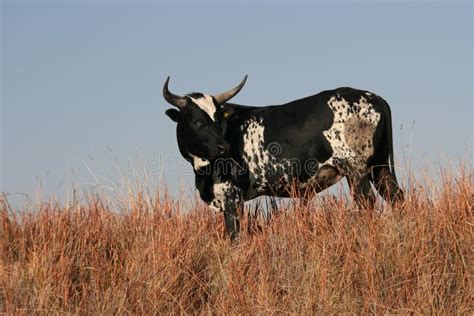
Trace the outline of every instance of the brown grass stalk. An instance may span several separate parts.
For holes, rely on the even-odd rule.
[[[64,206],[56,202],[47,202],[30,211],[11,210],[5,197],[0,202],[0,311],[9,314],[53,313],[96,314],[216,313],[221,314],[286,313],[312,314],[339,313],[407,313],[466,314],[473,313],[473,202],[471,173],[464,171],[456,175],[444,173],[440,184],[435,188],[417,185],[408,192],[406,202],[393,208],[386,206],[380,211],[359,210],[352,202],[342,199],[320,199],[307,208],[296,203],[274,215],[268,224],[261,222],[261,230],[248,230],[245,217],[239,245],[231,245],[224,233],[222,214],[214,215],[200,202],[189,212],[179,212],[178,203],[165,196],[144,199],[140,193],[132,194],[122,210],[111,209],[105,197],[93,197],[86,203],[74,203]]]

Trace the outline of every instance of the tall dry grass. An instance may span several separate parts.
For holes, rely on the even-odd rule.
[[[53,202],[41,204],[35,211],[23,212],[12,210],[5,199],[1,200],[0,287],[0,309],[9,314],[52,313],[109,314],[203,313],[240,314],[293,312],[306,314],[321,313],[410,313],[473,314],[473,221],[471,173],[466,171],[456,175],[442,175],[442,183],[435,188],[413,184],[405,204],[379,212],[356,209],[352,202],[341,199],[320,200],[310,207],[303,209],[296,203],[287,207],[253,233],[248,233],[246,220],[239,245],[231,245],[225,234],[221,215],[214,215],[199,203],[193,211],[186,213],[178,212],[178,203],[158,194],[150,200],[137,193],[129,198],[127,211],[120,213],[110,207],[106,197],[97,197],[86,203],[74,203],[67,207]]]

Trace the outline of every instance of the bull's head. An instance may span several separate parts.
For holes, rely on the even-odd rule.
[[[177,123],[177,138],[180,151],[184,158],[192,162],[196,170],[208,164],[209,161],[220,157],[227,157],[230,153],[230,145],[224,138],[221,126],[221,105],[228,101],[240,91],[246,82],[247,75],[239,85],[229,91],[215,95],[210,95],[199,93],[193,93],[183,96],[179,96],[172,93],[168,90],[169,76],[163,86],[163,95],[167,102],[179,109],[169,109],[165,112],[173,121]]]

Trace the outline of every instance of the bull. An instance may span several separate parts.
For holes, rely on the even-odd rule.
[[[392,203],[403,200],[403,193],[398,184],[394,168],[394,162],[391,111],[389,105],[383,98],[372,92],[346,87],[325,91],[280,105],[252,106],[229,103],[232,98],[240,92],[247,80],[246,75],[239,85],[228,91],[218,94],[191,93],[183,96],[173,94],[169,89],[169,76],[165,81],[163,91],[164,100],[176,107],[165,111],[166,115],[177,124],[176,131],[178,145],[181,155],[192,164],[195,175],[195,184],[201,197],[214,211],[223,212],[226,229],[232,240],[237,239],[240,228],[238,213],[244,202],[263,195],[279,197],[290,197],[296,189],[304,201],[308,201],[313,195],[331,186],[343,178],[347,179],[351,193],[358,204],[373,207],[375,196],[371,189],[371,183],[384,199]]]

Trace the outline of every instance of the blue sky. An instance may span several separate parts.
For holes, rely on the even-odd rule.
[[[175,125],[163,114],[168,107],[160,94],[166,76],[171,75],[170,89],[180,94],[195,91],[214,93],[233,87],[248,73],[249,78],[245,87],[233,101],[244,104],[278,104],[340,86],[350,86],[370,90],[383,96],[392,107],[397,165],[405,169],[404,157],[413,162],[414,168],[423,168],[427,161],[456,160],[467,153],[472,160],[473,80],[472,3],[430,2],[338,2],[258,4],[204,2],[199,4],[147,2],[138,3],[88,2],[23,2],[5,1],[1,3],[2,14],[1,61],[1,192],[24,193],[34,200],[40,191],[42,197],[61,196],[73,186],[82,189],[103,187],[110,190],[121,186],[124,175],[148,175],[147,181],[157,184],[164,179],[172,192],[177,192],[181,186],[192,187],[191,167],[179,156],[175,136]],[[11,195],[12,200],[27,201],[23,195]]]

